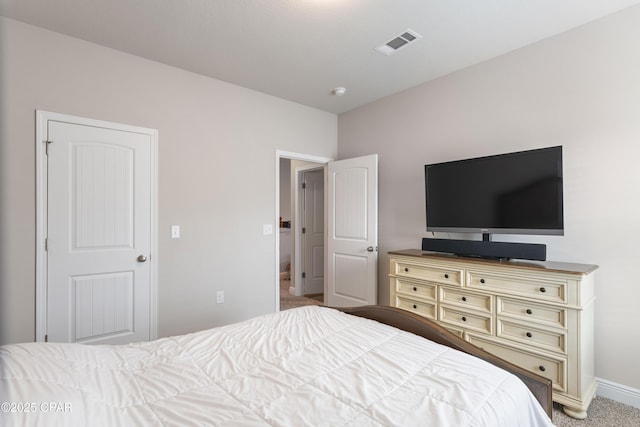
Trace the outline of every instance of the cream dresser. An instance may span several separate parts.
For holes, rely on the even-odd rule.
[[[553,400],[563,405],[566,413],[575,418],[586,418],[586,411],[596,391],[594,368],[594,272],[598,267],[594,265],[529,261],[505,261],[465,258],[416,250],[390,251],[390,305],[408,310],[433,320],[472,343],[509,361],[553,381]]]

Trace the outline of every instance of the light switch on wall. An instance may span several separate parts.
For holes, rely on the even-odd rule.
[[[174,239],[180,238],[180,226],[178,225],[172,225],[171,228],[171,238]]]

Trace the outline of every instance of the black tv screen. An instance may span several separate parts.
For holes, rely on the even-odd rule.
[[[426,203],[427,231],[442,232],[559,235],[564,233],[563,208],[562,146],[476,158],[425,165]]]

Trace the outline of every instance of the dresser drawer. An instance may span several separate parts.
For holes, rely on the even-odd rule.
[[[544,355],[538,354],[485,339],[485,338],[469,334],[469,341],[475,345],[493,354],[532,372],[542,376],[552,381],[554,390],[561,391],[566,391],[566,378],[567,374],[566,369],[566,359],[560,357],[554,358]]]
[[[490,313],[493,311],[493,297],[489,295],[485,295],[477,294],[457,288],[449,288],[441,285],[440,290],[440,302],[463,307],[469,307],[483,312]]]
[[[397,277],[392,279],[395,283],[396,292],[429,300],[436,302],[436,291],[437,285],[433,284],[417,282],[405,278]]]
[[[420,315],[427,318],[435,320],[436,318],[436,308],[435,304],[429,304],[429,303],[402,297],[397,295],[396,300],[396,307],[410,311]]]
[[[541,323],[556,327],[566,328],[567,309],[553,306],[545,306],[539,305],[525,301],[514,300],[497,296],[497,314],[517,318],[530,322]]]
[[[399,276],[408,277],[425,280],[433,282],[453,285],[462,286],[463,273],[462,270],[434,267],[430,267],[414,264],[400,260],[393,260],[391,267],[391,274]]]
[[[503,338],[555,352],[566,353],[566,333],[563,331],[541,329],[508,321],[498,317],[497,324],[497,336]]]
[[[567,298],[566,293],[567,287],[567,283],[562,281],[542,280],[514,277],[506,275],[495,275],[469,270],[467,273],[467,286],[471,288],[503,292],[512,295],[518,295],[532,299],[541,301],[561,303],[567,303]]]
[[[467,310],[461,309],[447,305],[439,305],[439,316],[438,320],[449,325],[462,328],[465,330],[470,330],[491,335],[493,330],[491,316],[487,315],[487,316]]]

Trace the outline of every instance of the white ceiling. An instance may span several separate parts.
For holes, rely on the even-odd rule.
[[[341,113],[386,96],[554,35],[635,4],[640,4],[640,0],[0,0],[0,15],[225,81],[333,113]],[[378,53],[373,48],[389,41],[410,28],[424,37],[389,57]],[[332,96],[331,90],[339,86],[347,87],[347,93],[341,97]]]

